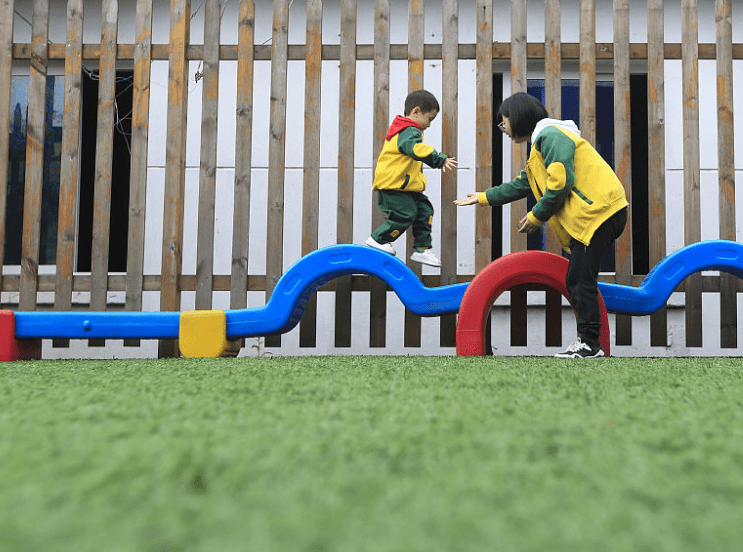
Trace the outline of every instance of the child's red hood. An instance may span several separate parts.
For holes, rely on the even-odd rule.
[[[413,120],[409,118],[403,116],[397,115],[393,121],[386,135],[386,140],[390,141],[389,140],[397,134],[403,130],[408,127],[413,126],[421,130],[420,125]]]

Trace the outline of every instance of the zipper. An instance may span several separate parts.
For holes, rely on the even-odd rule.
[[[571,190],[588,204],[591,205],[593,204],[593,201],[586,197],[577,187],[573,186]]]

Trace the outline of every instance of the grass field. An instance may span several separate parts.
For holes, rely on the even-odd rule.
[[[2,364],[0,376],[0,551],[310,551],[314,552],[415,551],[743,551],[743,365],[739,359],[603,359],[580,361],[537,358],[310,357],[200,360],[37,361]]]

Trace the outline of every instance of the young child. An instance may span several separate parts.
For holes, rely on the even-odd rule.
[[[406,97],[404,116],[397,115],[389,129],[376,167],[373,189],[377,191],[377,204],[386,215],[386,221],[374,231],[365,243],[370,246],[395,255],[395,250],[391,244],[412,225],[414,250],[410,257],[413,261],[433,266],[441,266],[441,262],[431,251],[431,226],[434,209],[424,192],[427,181],[422,172],[422,162],[433,168],[441,168],[443,172],[456,167],[457,162],[454,158],[438,152],[432,147],[423,143],[422,132],[427,129],[439,112],[439,105],[434,95],[424,90],[416,90]]]
[[[517,179],[455,201],[456,205],[502,205],[533,194],[537,200],[533,208],[519,223],[518,232],[531,234],[541,229],[543,223],[548,221],[563,247],[570,255],[566,284],[571,303],[577,315],[578,340],[556,356],[562,358],[587,358],[604,357],[604,352],[599,342],[601,323],[597,281],[602,255],[622,233],[628,218],[628,203],[624,188],[612,169],[586,140],[582,138],[574,122],[550,119],[543,103],[522,91],[504,100],[498,112],[499,128],[516,143],[531,142],[531,150],[526,167]]]

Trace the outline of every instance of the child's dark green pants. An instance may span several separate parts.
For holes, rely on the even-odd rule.
[[[414,241],[413,246],[417,249],[431,249],[431,227],[434,210],[427,196],[421,192],[408,192],[392,190],[377,190],[377,203],[379,207],[386,215],[386,221],[372,233],[373,239],[382,244],[393,242],[412,225]]]

